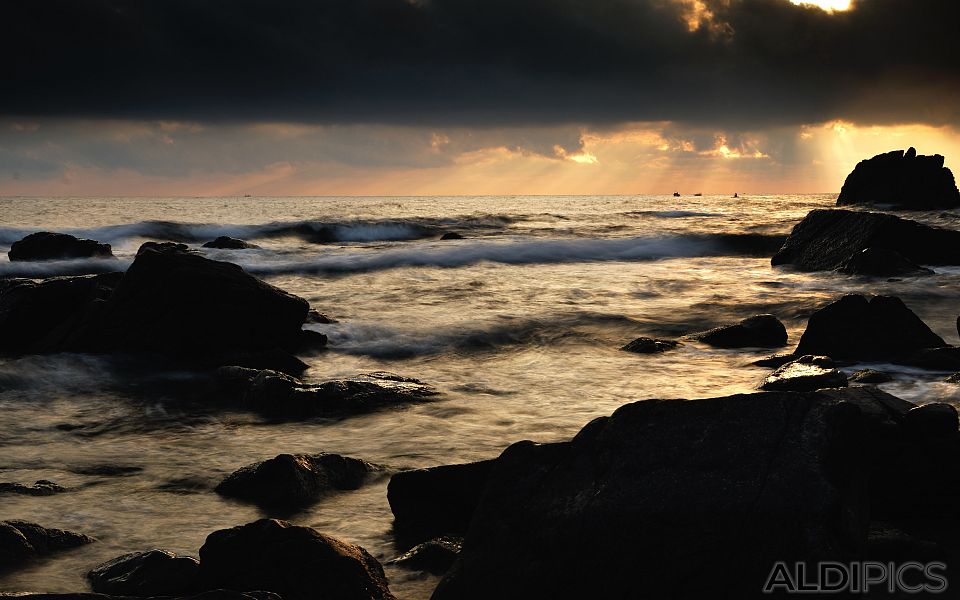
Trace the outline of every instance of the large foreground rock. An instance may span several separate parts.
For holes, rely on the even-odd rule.
[[[893,269],[892,274],[907,274],[915,271],[914,265],[960,265],[960,232],[932,227],[913,221],[882,213],[818,209],[811,212],[795,226],[783,246],[771,259],[773,266],[789,264],[803,271],[818,271],[844,268],[851,272],[873,275],[884,274],[873,256],[861,256],[866,249],[881,255],[893,252],[900,257],[887,267]]]
[[[364,461],[335,454],[322,453],[313,455],[297,454],[281,454],[271,459],[246,466],[228,476],[214,490],[224,496],[253,502],[267,507],[294,508],[308,505],[335,491],[359,489],[374,466]]]
[[[860,162],[846,179],[837,201],[837,205],[873,204],[890,205],[895,208],[923,210],[943,208],[952,208],[960,206],[960,194],[951,171],[944,167],[944,157],[940,155],[927,156],[919,155],[913,147],[905,152],[901,150],[891,151]]]
[[[362,548],[324,535],[311,528],[295,526],[283,521],[264,519],[249,524],[215,532],[209,535],[200,551],[201,579],[207,587],[242,591],[265,590],[277,593],[285,600],[313,600],[320,598],[343,600],[392,600],[394,596],[390,592],[380,563]]]
[[[317,416],[338,416],[362,413],[396,405],[425,401],[438,394],[434,389],[418,380],[382,372],[359,375],[353,378],[333,380],[317,384],[308,384],[288,375],[270,370],[257,370],[238,367],[223,367],[217,371],[222,394],[230,402],[270,417],[284,419],[293,419]]]
[[[17,566],[37,558],[93,542],[93,538],[81,534],[59,529],[45,528],[37,524],[19,520],[0,521],[0,570]]]
[[[112,595],[142,597],[171,596],[187,596],[198,592],[200,587],[199,578],[199,561],[192,557],[182,556],[163,550],[152,550],[144,552],[137,552],[123,555],[99,565],[87,573],[93,592]]]
[[[48,232],[38,232],[29,235],[22,239],[13,243],[8,253],[9,261],[30,261],[59,260],[83,258],[109,258],[113,257],[111,246],[94,240],[82,239],[67,234]]]
[[[620,407],[613,415],[590,422],[571,442],[539,445],[527,441],[514,444],[497,459],[465,539],[460,556],[433,596],[435,600],[633,597],[687,599],[756,597],[775,562],[845,560],[859,555],[865,543],[868,523],[862,411],[855,405],[822,394],[762,393],[699,401],[644,401]]]
[[[715,347],[728,348],[763,347],[768,348],[785,346],[788,338],[787,332],[783,324],[774,315],[764,314],[747,318],[736,324],[715,328],[701,333],[691,334],[691,338]]]
[[[461,535],[466,532],[495,461],[486,460],[473,463],[445,465],[436,467],[399,472],[391,477],[387,493],[388,501],[395,518],[394,526],[402,536],[420,541],[443,535]]]
[[[815,312],[811,317],[796,350],[797,355],[824,355],[836,359],[869,360],[901,360],[912,356],[925,349],[942,347],[947,344],[937,335],[897,297],[875,296],[869,299],[859,295],[848,295]]]

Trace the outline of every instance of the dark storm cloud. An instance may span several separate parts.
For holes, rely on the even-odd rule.
[[[5,115],[215,120],[250,120],[459,125],[501,125],[669,120],[730,125],[804,123],[840,117],[863,122],[958,123],[960,36],[955,35],[960,3],[950,0],[859,0],[851,11],[833,14],[779,0],[9,0],[0,9],[0,18],[6,25],[0,44],[6,63],[1,73],[0,112]],[[700,13],[700,26],[691,30],[687,20]]]

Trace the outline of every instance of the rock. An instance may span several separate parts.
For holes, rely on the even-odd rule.
[[[946,560],[948,556],[940,545],[932,541],[920,539],[897,529],[881,525],[872,525],[867,542],[867,554],[872,560],[900,564],[919,561],[925,564],[936,561],[942,562]]]
[[[887,214],[844,210],[830,210],[818,209],[812,211],[795,226],[783,246],[770,260],[773,266],[789,264],[802,271],[814,271],[835,270],[852,264],[883,270],[882,266],[871,265],[892,251],[900,255],[896,260],[900,268],[907,264],[948,265],[960,264],[960,231],[937,228]],[[868,248],[871,252],[865,257],[860,255]]]
[[[897,358],[898,363],[924,369],[945,371],[960,370],[960,348],[949,346],[943,346],[941,347],[921,349],[905,357]]]
[[[812,354],[829,356],[836,359],[873,360],[893,360],[909,356],[923,349],[944,346],[946,342],[930,330],[898,297],[876,296],[869,299],[859,295],[848,295],[815,312],[811,317],[795,352],[801,355]]]
[[[279,595],[271,592],[261,591],[240,592],[229,590],[218,589],[187,596],[161,597],[165,600],[283,600]],[[127,600],[130,596],[115,596],[92,593],[17,593],[16,598],[27,600]]]
[[[396,565],[406,569],[425,571],[435,575],[441,575],[449,569],[459,554],[462,546],[462,538],[450,536],[439,537],[420,544],[388,563]]]
[[[915,148],[910,148],[906,154],[901,150],[881,154],[860,162],[846,179],[837,201],[837,205],[873,204],[890,205],[898,209],[925,210],[941,208],[952,208],[960,206],[960,194],[951,171],[944,167],[944,157],[940,155],[929,156],[917,155]]]
[[[0,482],[0,494],[14,494],[36,496],[48,496],[67,491],[65,488],[53,482],[45,480],[38,480],[31,486],[14,482]]]
[[[849,382],[867,384],[878,384],[893,381],[893,377],[887,373],[870,369],[856,371],[848,378]]]
[[[149,551],[126,554],[99,565],[87,573],[87,577],[94,592],[104,594],[139,597],[174,596],[186,596],[199,592],[199,561],[192,557],[178,555],[167,551],[154,549]]]
[[[53,553],[91,543],[96,540],[85,535],[60,529],[46,528],[36,524],[18,520],[0,521],[0,570],[19,565],[39,557],[46,556]]]
[[[399,472],[392,476],[388,485],[387,498],[395,518],[394,525],[395,529],[420,541],[439,536],[452,534],[461,536],[466,531],[486,484],[487,478],[494,464],[493,459],[473,463],[445,465],[430,468]]]
[[[218,531],[209,535],[200,551],[200,565],[201,579],[208,588],[223,588],[241,591],[266,590],[277,593],[285,600],[312,600],[316,598],[334,598],[340,600],[392,600],[382,566],[362,548],[325,535],[311,528],[296,526],[280,520],[263,519],[246,525]]]
[[[47,232],[38,232],[29,235],[22,239],[13,243],[8,253],[9,261],[35,261],[86,258],[112,258],[113,254],[110,245],[87,239],[82,239],[67,234]]]
[[[715,347],[728,348],[761,347],[780,347],[787,344],[787,333],[783,324],[773,315],[765,314],[751,317],[743,320],[737,324],[719,327],[708,331],[690,335],[691,338]]]
[[[318,384],[307,384],[293,377],[275,371],[246,369],[238,367],[224,367],[217,371],[222,393],[230,401],[267,416],[278,418],[305,418],[315,416],[332,416],[363,413],[393,405],[425,401],[438,393],[419,380],[381,372],[359,375],[354,378],[328,381]]]
[[[820,389],[846,387],[848,384],[847,377],[836,369],[832,360],[827,357],[806,355],[779,368],[766,378],[760,389],[771,391],[787,391],[808,392]]]
[[[18,354],[53,352],[65,349],[67,339],[79,327],[90,319],[105,303],[122,277],[122,272],[74,277],[56,277],[38,281],[23,279],[9,281],[0,291],[0,352]]]
[[[696,401],[653,400],[624,405],[611,416],[593,420],[570,442],[543,444],[520,442],[509,447],[496,461],[456,562],[434,592],[433,600],[508,598],[594,598],[600,589],[603,597],[692,599],[757,597],[775,562],[843,561],[860,555],[867,533],[866,475],[862,469],[862,415],[858,407],[818,393],[766,393]]]
[[[954,373],[946,378],[944,381],[945,383],[956,384],[960,384],[960,373]]]
[[[852,256],[839,267],[838,271],[849,274],[886,277],[933,274],[932,270],[924,268],[904,257],[896,251],[882,248],[868,248]]]
[[[956,435],[960,429],[960,423],[956,409],[950,404],[936,402],[918,406],[907,412],[902,423],[903,429],[908,435],[919,438],[943,437]]]
[[[141,351],[218,363],[221,355],[272,350],[296,345],[309,307],[306,301],[255,278],[236,265],[208,259],[194,252],[185,251],[182,244],[157,244],[148,242],[141,247],[133,263],[120,281],[96,322],[77,335],[79,346],[96,351]]]
[[[243,240],[226,236],[221,236],[213,240],[203,244],[203,248],[226,249],[238,250],[245,249],[258,249],[261,247]]]
[[[637,353],[644,354],[662,353],[680,346],[679,342],[671,340],[666,340],[654,339],[646,337],[641,337],[634,340],[621,348],[621,350]]]
[[[221,495],[254,502],[263,506],[288,507],[306,506],[335,491],[359,489],[374,466],[364,461],[335,454],[298,455],[282,454],[271,459],[244,467],[225,478],[214,490]]]
[[[447,232],[442,235],[440,239],[443,240],[455,240],[464,239],[464,236],[456,232]]]
[[[778,368],[797,359],[797,355],[790,353],[784,353],[780,354],[777,354],[751,362],[750,365],[755,366],[773,368]]]
[[[322,324],[328,324],[337,323],[337,320],[325,314],[320,312],[315,309],[310,309],[307,316],[306,323]]]

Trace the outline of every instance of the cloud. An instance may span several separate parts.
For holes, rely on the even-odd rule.
[[[207,122],[296,122],[318,124],[382,124],[439,127],[506,127],[668,121],[742,128],[813,123],[839,118],[858,123],[960,123],[959,36],[955,35],[960,3],[942,0],[857,0],[848,11],[832,13],[782,0],[203,0],[32,0],[3,3],[0,18],[9,25],[0,43],[5,58],[0,114],[19,117],[70,117]]]

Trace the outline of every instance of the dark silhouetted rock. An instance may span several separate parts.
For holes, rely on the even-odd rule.
[[[17,566],[34,559],[93,542],[93,538],[81,534],[59,529],[45,528],[36,524],[18,520],[0,521],[0,570]]]
[[[329,316],[314,309],[311,309],[308,313],[306,323],[323,324],[328,324],[337,323],[337,320]]]
[[[8,281],[0,291],[0,352],[16,354],[55,352],[65,349],[66,342],[75,330],[88,321],[103,307],[122,277],[122,272],[74,277],[58,277],[37,281],[22,279]]]
[[[621,348],[622,350],[641,354],[649,354],[660,353],[674,349],[680,345],[678,341],[654,339],[646,337],[640,337],[627,344]]]
[[[863,415],[857,407],[827,395],[771,392],[690,402],[678,400],[638,402],[621,407],[611,416],[593,420],[570,442],[547,444],[520,442],[509,447],[496,461],[456,562],[434,592],[434,600],[557,598],[670,598],[674,600],[757,597],[775,561],[797,562],[843,560],[860,555],[866,539],[869,510],[863,494],[867,481],[862,465]]]
[[[725,348],[764,347],[780,347],[787,344],[787,333],[783,324],[773,315],[765,314],[751,317],[743,320],[737,324],[720,327],[704,332],[691,335],[690,337],[712,346]]]
[[[458,556],[462,546],[462,537],[444,536],[419,544],[390,562],[406,569],[430,572],[435,575],[441,575],[447,571]]]
[[[837,205],[873,204],[888,205],[901,209],[924,210],[943,208],[952,208],[960,206],[960,194],[951,171],[944,167],[944,157],[940,155],[926,156],[916,154],[915,148],[910,148],[906,154],[901,150],[881,154],[860,162],[846,179],[837,201]]]
[[[488,476],[494,464],[493,459],[473,463],[446,465],[397,473],[391,477],[386,495],[395,518],[394,528],[420,541],[448,534],[461,535],[466,531],[487,481]]]
[[[956,435],[960,426],[957,411],[952,405],[944,403],[931,403],[919,406],[907,412],[902,423],[904,431],[909,435],[920,438],[941,437]]]
[[[806,355],[782,366],[767,377],[761,386],[761,389],[771,391],[786,391],[807,392],[827,388],[847,387],[848,383],[846,376],[835,368],[833,361],[828,357]]]
[[[954,384],[960,384],[960,373],[955,373],[951,375],[944,379],[944,382]]]
[[[764,358],[753,361],[749,364],[755,366],[773,368],[778,368],[797,359],[799,357],[792,353],[784,353],[782,354],[777,354]]]
[[[426,401],[437,394],[435,390],[418,380],[381,372],[359,375],[351,379],[334,380],[316,384],[307,384],[295,378],[278,372],[266,370],[259,371],[237,367],[224,367],[217,371],[222,394],[229,401],[270,417],[281,418],[305,418],[313,416],[331,416],[357,414],[395,405]]]
[[[81,239],[67,234],[47,232],[38,232],[29,235],[22,239],[13,243],[8,253],[9,261],[35,261],[86,258],[113,258],[110,245],[87,239]]]
[[[271,459],[244,467],[225,478],[216,488],[216,492],[224,496],[250,501],[264,506],[291,507],[307,506],[334,491],[359,489],[374,466],[364,461],[335,454],[298,455],[282,454]]]
[[[196,253],[183,250],[182,245],[146,243],[140,249],[135,260],[118,284],[97,321],[80,334],[78,342],[81,346],[98,351],[147,351],[172,356],[188,356],[217,362],[222,354],[271,350],[296,345],[309,307],[306,301],[255,278],[235,264],[210,260]]]
[[[283,521],[264,519],[246,525],[218,531],[209,535],[200,551],[202,581],[207,587],[237,590],[267,590],[281,595],[284,600],[313,600],[321,597],[342,600],[392,600],[382,566],[363,548],[327,536],[311,528],[295,526]]]
[[[31,486],[14,482],[0,482],[0,494],[14,494],[34,496],[48,496],[67,491],[65,488],[53,482],[46,480],[38,480]]]
[[[848,295],[815,312],[810,318],[806,329],[795,352],[801,355],[812,354],[829,356],[836,359],[875,360],[894,360],[910,356],[923,349],[945,346],[944,340],[931,331],[901,300],[895,297],[876,296],[869,299],[859,295]]]
[[[260,248],[259,246],[240,239],[225,236],[221,236],[213,240],[203,244],[204,248],[242,250],[243,249],[256,249]]]
[[[894,379],[890,374],[872,369],[866,369],[855,372],[848,378],[850,383],[875,384],[890,382]]]
[[[464,236],[456,232],[447,232],[442,235],[440,239],[443,240],[453,240],[464,239]]]
[[[854,259],[869,248],[873,257],[882,256],[879,251],[894,251],[904,260],[896,259],[901,266],[906,260],[913,264],[940,265],[960,265],[960,232],[933,227],[887,214],[844,210],[829,210],[819,209],[812,211],[794,227],[788,239],[770,261],[774,266],[789,264],[802,271],[834,270],[846,266],[850,260],[865,262],[862,257]]]
[[[213,600],[283,600],[279,595],[271,592],[261,591],[240,592],[229,590],[217,589],[186,596],[170,596],[158,597],[154,600]],[[16,594],[16,597],[26,600],[127,600],[131,596],[117,596],[93,593],[27,593],[23,594]]]
[[[192,557],[178,555],[167,551],[154,549],[149,551],[126,554],[99,565],[87,573],[87,577],[94,592],[98,593],[121,596],[147,597],[166,596],[184,596],[193,594],[199,591],[199,561]]]
[[[921,349],[907,356],[895,359],[898,363],[924,369],[945,371],[960,370],[960,348],[951,346],[941,346],[943,347],[927,348]]]
[[[851,274],[881,277],[886,277],[933,274],[932,270],[924,268],[904,257],[896,251],[882,248],[868,248],[855,254],[839,267],[840,272]]]

